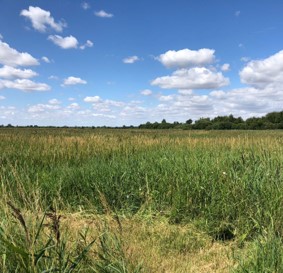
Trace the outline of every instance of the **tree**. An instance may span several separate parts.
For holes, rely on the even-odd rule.
[[[210,118],[200,118],[199,120],[195,121],[195,124],[193,125],[193,129],[210,129],[210,128],[212,124],[212,121],[211,123]]]

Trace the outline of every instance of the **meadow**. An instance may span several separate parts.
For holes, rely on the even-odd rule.
[[[110,273],[171,272],[283,272],[283,216],[283,131],[209,131],[114,129],[30,128],[1,128],[0,136],[0,272],[106,272]]]

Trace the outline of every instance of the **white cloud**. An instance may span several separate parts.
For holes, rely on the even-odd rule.
[[[225,72],[230,70],[230,64],[226,63],[221,66],[221,70]]]
[[[259,115],[272,111],[280,109],[283,99],[282,95],[281,95],[273,89],[259,89],[251,87],[245,87],[247,88],[233,89],[226,92],[219,90],[220,91],[211,92],[210,96],[213,100],[215,111],[219,114],[223,114],[228,111],[230,113],[241,115],[245,118],[252,114]]]
[[[50,60],[45,56],[43,56],[42,59],[45,63],[50,63]]]
[[[118,101],[106,99],[105,101],[104,99],[104,104],[108,106],[119,107],[121,107],[125,105],[125,103],[121,101]]]
[[[102,101],[102,99],[98,96],[94,96],[92,97],[88,96],[84,98],[85,103],[86,102],[93,103],[97,103]]]
[[[0,70],[0,78],[10,79],[15,78],[24,78],[26,79],[31,78],[37,76],[37,73],[32,70],[28,69],[23,69],[25,70],[20,69],[5,65],[6,66],[1,67]]]
[[[161,101],[172,101],[174,99],[174,95],[168,95],[164,96],[166,95],[161,95],[161,97],[160,95],[158,99]]]
[[[125,58],[124,57],[123,62],[127,64],[132,64],[138,61],[139,61],[139,57],[137,56],[131,56],[129,57]]]
[[[12,48],[6,43],[0,41],[0,64],[12,66],[28,66],[39,65],[39,62],[33,57],[28,53],[24,52],[25,53],[21,53],[16,50]]]
[[[99,96],[95,96],[91,97],[87,96],[89,97],[85,97],[84,100],[85,102],[92,103],[93,109],[100,113],[111,112],[115,111],[113,110],[119,108],[126,106],[125,105],[125,103],[121,101],[112,100],[108,99],[104,100]]]
[[[72,85],[83,84],[87,84],[87,81],[80,79],[82,78],[76,77],[71,76],[65,79],[64,80],[63,86]]]
[[[48,77],[48,79],[53,80],[59,80],[59,77],[54,75],[52,75]]]
[[[49,100],[48,103],[52,105],[58,105],[62,103],[57,99],[54,98],[54,99]]]
[[[86,10],[90,9],[90,4],[86,2],[83,2],[82,5],[81,5],[84,10]]]
[[[80,107],[78,103],[71,103],[67,108],[69,109],[76,110],[80,109]]]
[[[4,100],[6,98],[4,96],[0,96],[0,100]]]
[[[47,84],[43,83],[37,83],[27,79],[18,79],[13,81],[5,80],[0,80],[0,86],[1,84],[5,87],[4,88],[12,89],[16,89],[24,91],[32,92],[33,91],[47,91],[51,89]]]
[[[203,67],[196,67],[189,69],[180,69],[176,71],[170,76],[165,76],[157,78],[150,83],[154,85],[158,86],[164,89],[212,89],[221,87],[229,84],[229,79],[224,77],[221,72],[215,73],[208,69]]]
[[[147,89],[140,91],[141,94],[145,96],[149,96],[152,95],[152,91],[148,89]]]
[[[114,115],[110,115],[98,113],[94,113],[93,115],[92,113],[92,116],[96,117],[100,117],[114,119],[117,117]]]
[[[184,96],[191,95],[193,94],[193,90],[189,89],[184,89],[182,90],[178,90],[178,92],[179,94]]]
[[[226,94],[224,91],[220,90],[215,90],[211,92],[210,91],[210,96],[220,99],[223,98],[225,98]]]
[[[122,110],[119,115],[124,118],[133,118],[131,117],[137,118],[141,118],[145,116],[147,116],[147,109],[144,107],[136,105],[126,105]]]
[[[6,106],[0,106],[0,119],[11,120],[16,116],[17,112],[17,111],[14,106],[10,106],[4,107]],[[8,121],[7,123],[12,123]]]
[[[105,12],[104,10],[99,10],[101,11],[95,12],[95,14],[97,17],[106,18],[110,18],[114,16],[113,14]]]
[[[272,111],[281,111],[282,109],[283,100],[282,89],[278,85],[276,89],[274,86],[269,86],[262,89],[252,87],[249,87],[234,89],[228,91],[218,90],[214,90],[207,95],[197,95],[192,92],[187,94],[171,94],[164,96],[160,96],[158,99],[163,102],[155,107],[149,108],[147,112],[153,118],[158,117],[159,120],[164,119],[173,121],[176,117],[176,120],[186,120],[188,113],[192,119],[197,119],[201,117],[214,117],[220,115],[225,115],[232,114],[235,116],[242,116],[244,119],[252,116],[261,116]]]
[[[254,60],[249,62],[239,73],[241,81],[246,84],[259,88],[264,88],[270,85],[283,85],[283,50],[265,59],[261,60]]]
[[[48,40],[51,40],[54,44],[59,46],[60,47],[64,49],[77,48],[78,46],[78,41],[75,37],[71,35],[66,37],[64,37],[57,35],[49,35],[48,38]]]
[[[67,99],[70,101],[75,101],[76,99],[71,97]]]
[[[0,40],[4,39],[3,38],[2,34],[0,32]]]
[[[66,27],[66,23],[62,21],[56,22],[49,11],[44,10],[39,7],[37,7],[29,6],[29,10],[25,10],[25,9],[21,11],[20,15],[25,17],[29,19],[31,22],[34,29],[41,32],[45,32],[47,30],[47,26],[58,32],[62,32],[63,28]]]
[[[85,48],[90,47],[88,48],[93,47],[93,42],[89,40],[87,40],[85,44],[80,46],[80,49],[84,50]]]
[[[56,105],[44,104],[35,104],[37,105],[33,105],[29,107],[27,111],[30,113],[37,113],[44,112],[50,110],[56,110],[60,109],[60,106]]]
[[[201,66],[214,62],[215,58],[214,54],[215,50],[211,49],[204,48],[202,49],[197,50],[183,49],[178,51],[172,50],[170,50],[165,53],[160,55],[157,59],[165,66],[169,68],[174,67],[182,68],[186,67]]]

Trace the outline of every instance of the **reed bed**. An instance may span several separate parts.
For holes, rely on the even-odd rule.
[[[0,204],[0,226],[6,239],[18,238],[21,234],[26,237],[22,222],[8,215],[15,213],[8,204],[20,209],[22,214],[29,215],[32,226],[39,226],[37,216],[50,212],[50,208],[55,208],[63,215],[79,213],[98,216],[113,215],[121,218],[121,224],[129,235],[118,236],[120,229],[111,230],[111,235],[118,242],[127,242],[127,247],[120,247],[119,261],[126,261],[124,270],[131,272],[142,272],[140,264],[143,264],[143,272],[157,272],[154,260],[145,257],[152,247],[144,234],[148,233],[148,237],[155,241],[158,247],[159,263],[170,260],[171,264],[162,265],[162,272],[280,272],[283,262],[278,258],[282,253],[283,217],[283,174],[282,170],[283,158],[283,131],[220,131],[132,130],[15,128],[2,128],[0,132],[0,193],[2,197]],[[203,258],[208,259],[207,264],[211,263],[205,250],[209,251],[216,246],[221,246],[227,249],[228,260],[210,268],[205,265]],[[0,268],[7,265],[7,244],[6,247],[0,246]],[[194,258],[195,263],[187,262],[185,266],[176,262],[182,256]],[[130,233],[136,234],[135,238],[140,247],[135,247],[128,239]],[[91,263],[86,257],[84,272],[92,272]],[[276,261],[268,254],[271,245],[275,245]],[[159,230],[162,238],[158,238],[158,232],[151,232],[145,228],[150,226],[153,222],[154,228]],[[167,253],[171,253],[175,259],[165,258]],[[196,246],[189,247],[193,241],[197,241]],[[113,272],[101,270],[104,265],[96,272]],[[56,245],[56,235],[51,241]],[[11,233],[14,228],[16,232],[13,238]],[[165,223],[166,229],[162,229],[161,223]],[[85,248],[91,243],[87,241]],[[126,227],[131,225],[131,231]],[[127,249],[132,249],[131,255]],[[193,253],[200,253],[193,257]]]

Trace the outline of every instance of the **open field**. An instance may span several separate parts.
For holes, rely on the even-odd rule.
[[[79,272],[184,272],[283,272],[283,247],[282,243],[283,229],[283,131],[230,131],[126,130],[11,128],[2,128],[0,134],[0,272]]]

